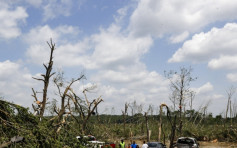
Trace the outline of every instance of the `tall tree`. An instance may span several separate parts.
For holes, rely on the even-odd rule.
[[[232,107],[231,100],[233,96],[236,91],[236,88],[233,86],[232,86],[226,91],[227,93],[228,98],[226,112],[225,116],[227,120],[228,112],[230,112],[231,123],[232,125],[232,110],[231,105]]]
[[[42,101],[39,100],[36,94],[37,93],[32,87],[33,95],[32,95],[35,99],[35,101],[37,105],[37,107],[33,105],[32,105],[34,110],[36,111],[34,112],[39,112],[39,116],[40,114],[41,118],[44,114],[45,109],[48,98],[47,97],[48,88],[50,80],[50,78],[56,73],[52,73],[53,65],[53,53],[55,49],[55,45],[52,41],[52,38],[49,43],[48,41],[47,43],[50,49],[50,54],[49,61],[47,65],[45,64],[43,64],[44,67],[46,71],[45,70],[45,74],[41,74],[42,78],[37,78],[33,77],[33,79],[35,79],[39,81],[43,81],[44,84],[43,91]]]
[[[190,110],[194,109],[193,108],[193,101],[195,97],[195,92],[194,91],[190,91],[190,101],[189,106],[190,104]]]
[[[123,119],[124,124],[123,122],[124,126],[123,128],[125,129],[123,129],[124,131],[124,136],[126,136],[126,116],[129,114],[127,112],[129,104],[126,102],[125,104],[125,108],[123,112],[122,110],[123,118]]]
[[[179,115],[179,130],[180,134],[181,134],[183,122],[182,119],[182,113],[184,109],[185,101],[188,97],[190,93],[190,83],[198,78],[194,77],[191,76],[192,69],[190,66],[189,68],[181,67],[179,71],[173,71],[165,72],[165,76],[170,80],[170,86],[172,93],[177,95],[177,96],[173,98],[178,99],[174,102],[177,102],[179,107],[179,111],[178,109]]]

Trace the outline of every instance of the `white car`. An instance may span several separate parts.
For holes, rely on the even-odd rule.
[[[86,146],[89,148],[98,148],[99,147],[100,148],[105,145],[105,142],[97,141],[88,141],[89,144]]]
[[[89,136],[82,136],[84,137],[77,136],[76,138],[80,140],[80,139],[84,139],[85,138],[87,142],[86,147],[89,148],[100,148],[105,145],[105,142],[97,141],[95,137],[91,135],[87,135]]]
[[[199,148],[199,144],[195,138],[189,137],[181,137],[177,139],[177,144],[176,142],[177,148]]]

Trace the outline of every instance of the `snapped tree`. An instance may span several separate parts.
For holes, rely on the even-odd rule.
[[[48,88],[50,80],[50,79],[55,73],[54,71],[52,74],[53,64],[53,53],[55,49],[55,45],[52,41],[52,38],[49,43],[48,41],[47,43],[50,48],[50,56],[48,64],[43,64],[44,67],[46,71],[45,74],[41,74],[41,76],[44,78],[37,78],[33,77],[33,79],[35,79],[39,81],[43,81],[44,85],[43,92],[42,100],[39,100],[38,96],[37,98],[37,93],[32,87],[33,95],[31,95],[35,98],[36,106],[32,104],[32,106],[35,112],[35,114],[39,114],[41,118],[42,117],[43,117],[47,101],[48,98],[47,97]]]

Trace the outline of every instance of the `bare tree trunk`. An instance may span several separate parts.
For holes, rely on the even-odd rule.
[[[45,66],[46,72],[45,74],[41,74],[41,75],[43,78],[44,79],[38,78],[34,78],[34,77],[32,78],[40,81],[43,81],[44,82],[43,95],[43,99],[40,103],[40,116],[43,117],[47,101],[47,94],[49,82],[51,76],[55,74],[56,73],[51,73],[53,66],[53,53],[55,49],[55,45],[52,41],[52,40],[51,38],[50,42],[51,43],[47,42],[50,48],[51,52],[50,51],[50,56],[49,61],[47,66],[44,64],[43,63],[44,68]],[[34,92],[34,96],[36,100],[37,102],[38,100],[35,93]]]
[[[232,127],[232,108],[231,99],[230,101],[230,113],[231,125]]]
[[[173,124],[172,125],[170,139],[170,147],[168,148],[173,148],[174,146],[173,147],[174,143],[173,142],[175,137],[176,125],[176,115],[175,115]]]
[[[126,136],[126,117],[127,113],[128,105],[129,104],[125,103],[125,109],[126,110],[122,111],[123,115],[123,121],[124,119],[123,123],[124,121],[124,128],[123,126],[124,134],[125,138]]]
[[[180,109],[179,112],[179,123],[180,121],[179,126],[179,134],[181,137],[182,133],[182,127],[183,123],[182,118],[182,111],[184,96],[184,83],[185,75],[181,75],[180,78],[181,76],[181,81],[180,92],[179,109]]]
[[[227,119],[229,107],[230,98],[228,98],[226,111],[225,118]]]
[[[232,126],[232,112],[231,103],[231,99],[235,92],[236,92],[236,87],[235,89],[232,85],[227,91],[228,99],[226,111],[225,117],[226,115],[225,119],[226,118],[227,121],[228,112],[230,109],[230,114],[231,124]],[[224,125],[225,127],[225,124]]]
[[[161,141],[162,127],[162,113],[163,113],[162,109],[162,105],[160,105],[160,117],[159,128],[158,141]]]
[[[195,96],[195,92],[193,91],[191,91],[190,94],[190,110],[194,109],[193,108],[193,101]]]
[[[146,122],[147,136],[147,142],[151,141],[150,140],[149,132],[149,128],[148,121],[147,112],[145,112],[145,118]]]

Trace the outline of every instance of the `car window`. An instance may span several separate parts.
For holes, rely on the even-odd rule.
[[[157,148],[163,148],[163,145],[159,143],[148,143],[148,146],[152,148],[152,147]]]
[[[148,143],[148,146],[151,147],[157,147],[157,143]]]
[[[158,148],[163,148],[163,145],[158,143],[157,146],[158,144]]]
[[[194,144],[194,141],[191,139],[187,138],[185,139],[178,139],[178,143],[183,144]]]

